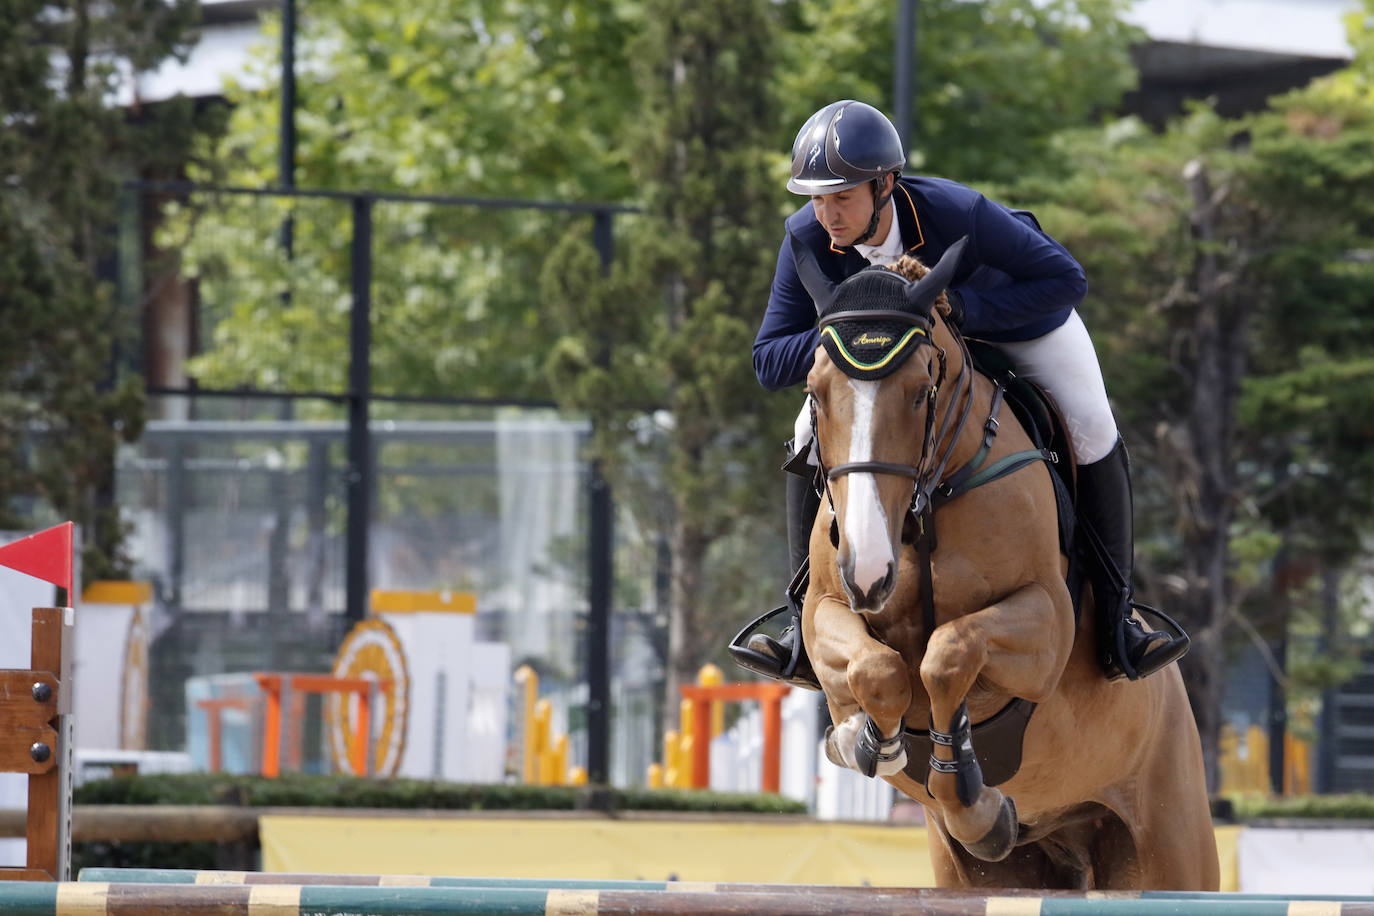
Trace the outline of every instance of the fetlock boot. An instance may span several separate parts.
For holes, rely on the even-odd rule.
[[[1134,680],[1156,672],[1181,657],[1189,648],[1189,637],[1167,616],[1133,599],[1133,509],[1128,457],[1123,440],[1118,439],[1111,452],[1102,460],[1078,467],[1079,518],[1096,560],[1092,579],[1100,658],[1109,681],[1124,677]],[[1164,629],[1147,630],[1134,612],[1138,611],[1177,632]]]
[[[809,536],[819,507],[819,497],[809,479],[790,475],[787,479],[787,520],[790,561],[795,574],[785,591],[785,604],[757,619],[738,634],[729,646],[731,655],[739,665],[764,676],[814,690],[821,689],[806,653],[801,634],[802,607],[809,581]],[[786,625],[776,638],[756,630],[767,621],[785,614],[789,617]]]

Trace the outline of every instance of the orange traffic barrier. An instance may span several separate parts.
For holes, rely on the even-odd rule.
[[[325,674],[256,672],[253,676],[266,696],[262,766],[262,775],[272,778],[279,776],[282,749],[283,693],[290,693],[292,700],[306,693],[328,694],[337,693],[357,695],[358,709],[349,762],[356,775],[369,775],[374,767],[369,752],[371,740],[371,701],[376,691],[390,689],[393,683],[389,680],[354,677],[341,677]]]

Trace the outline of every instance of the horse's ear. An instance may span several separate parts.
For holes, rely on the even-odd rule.
[[[788,233],[789,242],[798,275],[814,303],[818,314],[824,313],[833,300],[837,284],[833,283],[821,270],[813,252],[800,241],[794,234]]]
[[[959,264],[969,239],[965,235],[948,248],[935,266],[924,276],[908,288],[907,301],[913,307],[928,314],[932,305],[942,291],[947,288]]]

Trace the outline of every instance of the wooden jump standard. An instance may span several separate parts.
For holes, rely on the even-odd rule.
[[[1171,896],[1018,892],[981,894],[943,889],[908,889],[838,888],[822,894],[809,889],[776,887],[770,892],[731,891],[617,890],[482,887],[243,884],[127,884],[83,881],[62,883],[22,882],[0,883],[0,911],[7,916],[133,916],[137,914],[201,914],[217,916],[663,916],[834,916],[841,913],[863,913],[869,916],[1090,916],[1161,916],[1165,914],[1231,914],[1251,916],[1374,916],[1374,900],[1306,900],[1237,898],[1226,894],[1180,894]]]
[[[26,867],[0,867],[0,881],[64,881],[70,879],[72,776],[71,660],[73,648],[74,612],[71,607],[32,609],[30,669],[0,669],[0,772],[27,774]],[[69,521],[0,546],[0,565],[46,581],[66,590],[61,599],[71,605],[80,540],[75,524]]]
[[[70,879],[72,773],[71,768],[71,718],[70,661],[72,648],[73,610],[69,608],[34,608],[32,614],[31,669],[0,669],[0,772],[28,774],[26,837],[27,841],[26,868],[0,867],[0,880],[48,882]]]

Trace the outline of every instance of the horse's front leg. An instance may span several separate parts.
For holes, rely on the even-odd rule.
[[[1067,592],[1052,594],[1039,583],[1030,583],[992,606],[943,624],[932,632],[919,672],[930,698],[934,748],[927,790],[941,808],[948,831],[974,855],[988,861],[998,861],[1009,853],[1016,842],[1017,820],[1014,803],[1001,792],[983,784],[981,770],[973,751],[966,696],[979,678],[994,692],[1041,702],[1055,689],[1073,646],[1074,624]]]
[[[830,595],[807,607],[803,620],[803,635],[815,671],[826,696],[834,726],[827,734],[827,756],[835,763],[871,776],[885,776],[900,772],[906,764],[903,718],[911,702],[910,674],[900,654],[874,638],[862,616],[853,612],[845,601]]]

